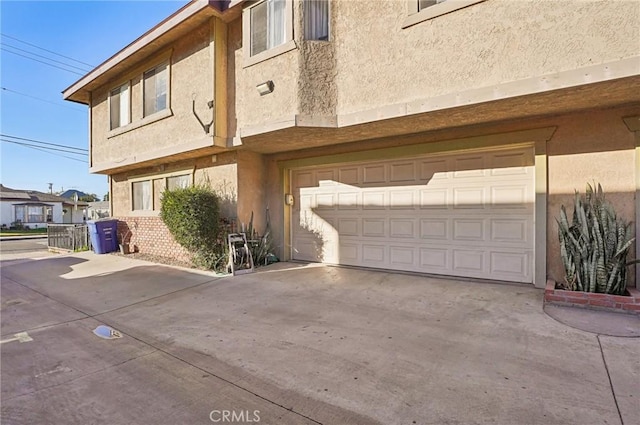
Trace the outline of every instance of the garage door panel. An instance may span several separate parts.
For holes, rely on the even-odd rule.
[[[453,273],[462,272],[472,272],[479,275],[486,269],[485,264],[485,260],[486,252],[482,250],[452,249],[453,267]]]
[[[414,253],[415,249],[413,247],[401,246],[389,246],[390,258],[390,263],[394,268],[398,268],[402,270],[406,269],[407,267],[412,268],[415,262]]]
[[[493,186],[491,188],[491,200],[490,202],[492,207],[515,209],[521,209],[526,208],[528,204],[532,202],[531,196],[526,187],[521,184],[513,184],[515,185]]]
[[[384,165],[376,164],[378,165],[363,166],[363,183],[367,184],[378,183],[386,183],[387,179],[386,174],[386,166]]]
[[[433,188],[429,189],[420,189],[420,201],[419,206],[423,209],[428,209],[449,210],[449,204],[448,199],[450,198],[449,194],[449,190],[445,188]]]
[[[420,179],[429,181],[434,180],[438,180],[451,178],[451,174],[449,171],[451,168],[450,164],[450,160],[446,159],[436,159],[432,160],[419,160],[420,168]]]
[[[345,168],[339,168],[339,181],[342,183],[352,185],[357,185],[359,182],[359,172],[357,167],[349,167]]]
[[[389,207],[396,210],[411,209],[415,209],[414,198],[414,190],[404,190],[392,189],[389,195]]]
[[[349,210],[358,209],[359,204],[358,200],[359,196],[358,192],[343,192],[337,194],[338,208],[340,210]]]
[[[390,219],[389,227],[390,229],[390,238],[413,238],[416,236],[415,229],[414,220],[406,219]]]
[[[294,259],[480,278],[532,282],[534,194],[533,152],[530,148],[500,151],[383,161],[295,170],[292,174],[292,185],[296,199],[292,212],[292,239]]]
[[[382,191],[368,191],[364,190],[362,194],[363,209],[373,210],[378,209],[386,209],[386,192]]]
[[[519,219],[512,218],[508,219],[490,219],[490,235],[491,241],[496,242],[520,243],[522,244],[529,245],[529,234],[531,233],[530,222],[525,218]]]
[[[360,234],[359,227],[359,219],[355,218],[338,218],[338,232],[340,236],[357,236]]]
[[[467,156],[462,156],[454,159],[454,169],[453,178],[455,179],[475,177],[482,177],[486,174],[485,155],[477,154],[479,155]]]
[[[445,240],[449,239],[449,220],[445,218],[435,218],[431,219],[420,219],[420,237],[424,239],[430,239]]]
[[[385,233],[386,223],[387,219],[383,218],[363,218],[362,232],[363,236],[368,237],[386,237],[386,231]]]
[[[506,280],[516,279],[527,274],[528,270],[527,270],[529,261],[528,260],[529,255],[525,253],[502,252],[498,251],[492,251],[490,254],[490,270],[492,274],[500,275],[510,277]]]
[[[316,172],[316,179],[320,185],[331,185],[335,184],[335,174],[334,170],[329,169],[327,170],[320,170]]]
[[[450,272],[450,254],[449,250],[440,248],[420,248],[420,264],[421,268],[430,270],[433,273],[446,273]]]
[[[484,187],[455,187],[453,190],[453,209],[483,209],[485,205],[485,195],[486,191]]]
[[[416,166],[415,161],[410,161],[412,162],[407,162],[395,164],[390,164],[390,182],[394,183],[403,182],[412,182],[416,180]]]
[[[482,242],[486,240],[485,231],[485,220],[479,219],[469,220],[471,219],[453,219],[453,239],[460,241],[475,241]]]
[[[358,244],[344,243],[339,243],[340,261],[341,264],[354,265],[358,265],[361,261],[359,254],[359,250],[360,246]]]
[[[379,267],[382,265],[387,263],[386,254],[386,246],[382,244],[375,245],[369,244],[362,244],[362,255],[363,263],[370,266]]]

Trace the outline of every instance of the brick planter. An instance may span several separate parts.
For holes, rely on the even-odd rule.
[[[635,314],[640,315],[640,292],[635,288],[627,288],[628,296],[615,295],[577,291],[569,291],[560,289],[556,289],[556,282],[548,279],[544,294],[544,303],[548,304],[570,306],[597,309]]]

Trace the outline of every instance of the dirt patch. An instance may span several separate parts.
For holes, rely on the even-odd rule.
[[[212,271],[207,269],[199,267],[194,266],[192,263],[178,260],[173,258],[166,257],[138,252],[127,254],[126,255],[119,252],[112,252],[111,254],[113,255],[135,259],[147,261],[165,265],[182,267],[207,271]]]

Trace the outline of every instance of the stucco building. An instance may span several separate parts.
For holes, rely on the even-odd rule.
[[[562,280],[555,223],[561,204],[572,205],[575,189],[582,190],[587,182],[600,182],[622,218],[640,222],[640,6],[634,1],[555,2],[494,0],[381,0],[374,2],[346,0],[265,0],[256,2],[195,0],[176,12],[65,90],[63,98],[90,106],[90,171],[109,175],[112,215],[127,224],[140,251],[163,255],[187,255],[174,243],[158,217],[159,201],[164,188],[206,182],[223,194],[225,215],[246,223],[253,210],[261,229],[267,207],[281,258],[530,283],[543,287],[547,277]]]

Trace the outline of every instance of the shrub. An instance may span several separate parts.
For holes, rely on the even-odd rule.
[[[216,270],[220,261],[220,256],[224,254],[224,243],[220,242],[219,199],[215,192],[205,186],[193,186],[186,188],[179,188],[171,190],[165,190],[161,199],[161,205],[160,216],[177,242],[191,252],[194,264]]]
[[[626,258],[635,238],[631,238],[631,223],[617,217],[614,208],[605,198],[602,188],[598,183],[596,190],[588,183],[584,197],[576,192],[572,223],[568,222],[565,206],[561,207],[560,217],[557,221],[559,229],[560,252],[566,274],[564,288],[571,290],[617,294],[625,294],[627,281]]]

